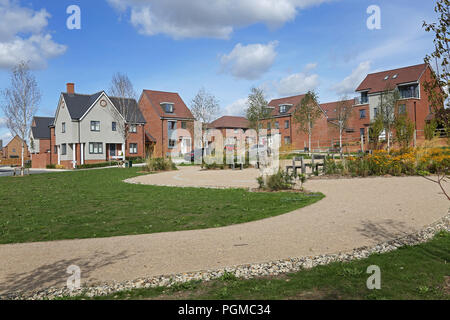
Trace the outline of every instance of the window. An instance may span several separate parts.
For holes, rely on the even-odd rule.
[[[129,146],[129,153],[132,154],[137,154],[137,143],[130,143]]]
[[[176,122],[174,121],[169,121],[168,124],[169,130],[175,130],[176,128]]]
[[[288,111],[289,105],[280,105],[280,113],[286,113]]]
[[[170,103],[164,103],[163,106],[165,112],[168,113],[173,113],[174,111],[174,105]]]
[[[187,123],[184,121],[181,122],[181,127],[182,129],[186,129],[187,127]]]
[[[279,123],[277,120],[275,123],[275,128],[278,129],[279,129]]]
[[[284,140],[284,142],[286,145],[291,143],[290,138],[291,137],[285,137]]]
[[[270,120],[267,124],[267,129],[270,130],[271,130],[271,124]]]
[[[16,153],[16,149],[14,148],[12,148],[12,152],[15,153]]]
[[[61,155],[66,155],[67,153],[67,146],[66,144],[62,144],[61,147]]]
[[[401,114],[406,114],[406,104],[401,104],[400,106],[399,104],[399,109],[398,113]]]
[[[365,128],[360,128],[360,136],[364,136],[365,134]]]
[[[359,109],[360,115],[360,119],[362,119],[366,118],[366,110],[365,109],[361,109],[360,111]]]
[[[408,98],[419,98],[419,95],[418,84],[412,84],[414,85],[399,86],[399,90],[401,98],[405,99]]]
[[[176,141],[171,139],[169,141],[169,148],[175,148],[176,144]]]
[[[360,103],[363,104],[367,104],[368,102],[368,92],[362,92],[361,95],[361,99]]]
[[[98,132],[100,131],[100,121],[91,121],[91,131]]]
[[[389,79],[389,75],[385,77],[384,80],[388,80]]]
[[[285,129],[288,129],[290,127],[290,123],[289,120],[285,120]]]
[[[374,108],[374,116],[376,117],[378,114],[378,108]]]
[[[131,126],[130,124],[129,131],[131,133],[136,133],[137,131],[137,126],[136,124],[132,124]]]
[[[112,122],[112,131],[117,131],[117,123],[116,122]]]
[[[239,133],[239,129],[235,128],[234,131],[235,134],[238,134]]]
[[[65,127],[66,123],[64,122],[62,122],[61,132],[64,133],[66,132],[66,125]]]
[[[103,154],[103,143],[99,143],[95,142],[96,143],[89,143],[89,153],[92,154]]]
[[[393,77],[393,79],[396,79],[398,76],[398,74],[395,74]]]
[[[58,149],[56,145],[54,147],[54,154],[57,154],[58,153]]]

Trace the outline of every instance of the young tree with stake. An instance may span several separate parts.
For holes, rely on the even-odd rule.
[[[135,106],[136,96],[132,83],[126,74],[116,73],[113,76],[109,92],[110,97],[114,99],[116,108],[118,112],[114,112],[112,113],[116,123],[116,128],[123,138],[122,151],[123,155],[122,156],[124,162],[126,159],[126,143],[132,130],[131,129],[133,125],[136,125],[137,119],[137,106]]]
[[[342,155],[343,150],[342,141],[344,130],[347,128],[349,120],[352,115],[354,109],[352,103],[346,98],[348,97],[343,97],[338,103],[336,107],[336,115],[335,120],[331,121],[332,124],[336,126],[339,132],[339,146],[340,154]]]
[[[203,88],[201,88],[191,102],[191,111],[193,115],[196,120],[202,122],[202,142],[204,150],[203,156],[206,156],[206,131],[207,127],[214,119],[218,117],[220,109],[218,101],[215,96],[209,93]]]
[[[294,115],[294,121],[299,124],[299,130],[307,134],[308,134],[308,149],[311,153],[311,142],[314,124],[320,118],[323,113],[319,106],[318,97],[317,93],[313,91],[308,91],[308,92],[296,107]]]
[[[25,147],[26,139],[29,137],[33,118],[36,113],[41,98],[41,94],[34,76],[30,71],[27,63],[22,61],[12,69],[11,78],[11,86],[3,91],[4,102],[2,106],[3,111],[6,118],[6,124],[11,133],[20,137],[22,141],[21,156],[21,175],[24,175],[24,165]]]

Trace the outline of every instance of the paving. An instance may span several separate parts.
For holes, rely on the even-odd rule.
[[[65,286],[68,276],[66,269],[71,265],[80,266],[82,284],[96,284],[105,282],[122,281],[167,274],[213,269],[249,263],[258,263],[294,257],[311,256],[349,251],[357,247],[373,245],[417,231],[445,216],[449,208],[448,202],[437,185],[419,177],[381,178],[312,180],[305,183],[308,190],[324,192],[326,198],[310,206],[279,216],[243,224],[211,229],[104,238],[4,245],[0,245],[0,295],[9,292],[43,289],[52,286]],[[252,187],[256,182],[252,179],[258,175],[258,170],[230,171],[208,171],[206,175],[196,167],[187,167],[177,171],[139,177],[138,183],[216,187],[226,186],[241,187]]]

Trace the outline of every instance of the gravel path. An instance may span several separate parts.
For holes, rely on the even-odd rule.
[[[327,197],[316,204],[279,216],[249,223],[213,229],[106,238],[5,245],[0,245],[0,294],[41,289],[53,286],[60,287],[65,286],[68,275],[65,271],[69,265],[78,265],[81,269],[82,285],[90,285],[113,281],[123,281],[160,275],[219,268],[230,266],[279,260],[294,257],[306,257],[350,251],[355,248],[374,245],[415,232],[445,216],[449,207],[438,186],[419,177],[381,178],[326,180],[310,180],[306,186],[310,190],[323,192]],[[227,182],[220,181],[216,175],[223,174],[230,178],[236,171],[209,171],[212,186],[219,187]],[[150,176],[161,179],[161,184],[171,185],[180,172],[171,172]],[[205,176],[195,178],[195,168],[186,168],[181,178],[193,175],[188,184],[200,182]],[[240,176],[238,184],[253,183],[250,178],[256,171],[246,170]]]

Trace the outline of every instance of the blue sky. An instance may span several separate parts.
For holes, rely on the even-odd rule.
[[[245,100],[252,86],[262,87],[265,91],[268,99],[303,93],[312,89],[317,90],[321,102],[335,101],[344,95],[353,97],[355,88],[367,73],[422,63],[425,54],[432,51],[432,35],[422,31],[422,21],[435,21],[434,1],[404,0],[389,1],[385,0],[230,0],[95,0],[67,0],[28,1],[0,0],[0,89],[9,86],[9,70],[15,62],[25,59],[30,62],[42,93],[42,98],[38,115],[49,116],[54,115],[60,92],[65,90],[66,82],[74,82],[77,93],[92,93],[107,89],[114,72],[126,73],[132,81],[138,94],[144,89],[177,91],[188,105],[199,89],[203,87],[219,99],[223,114],[237,115],[244,112]],[[69,30],[65,24],[69,15],[65,12],[69,5],[78,5],[81,10],[81,30]],[[381,10],[381,30],[368,30],[366,22],[370,15],[366,11],[370,5],[377,5]],[[10,135],[4,123],[0,109],[0,138],[7,144]]]

